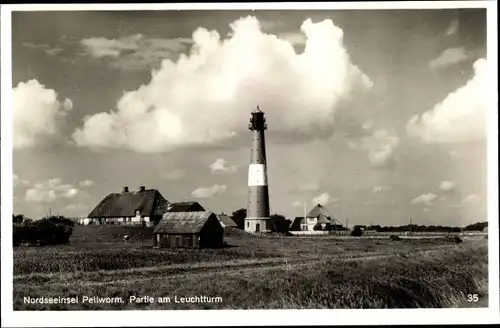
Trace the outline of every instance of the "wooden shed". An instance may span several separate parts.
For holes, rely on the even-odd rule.
[[[201,211],[197,212],[168,212],[164,214],[162,219],[153,231],[153,241],[154,247],[163,248],[192,248],[196,249],[205,248],[218,248],[223,246],[223,242],[224,230],[219,221],[216,214],[210,211]]]

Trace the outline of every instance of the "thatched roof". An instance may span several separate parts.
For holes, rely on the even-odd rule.
[[[219,214],[218,217],[219,221],[223,227],[237,227],[237,224],[232,220],[230,216],[223,214]]]
[[[342,225],[342,223],[333,217],[330,213],[325,207],[320,204],[318,204],[307,214],[307,218],[318,218],[318,222],[321,223],[330,223],[334,225]]]
[[[161,216],[166,212],[169,201],[164,198],[158,190],[154,189],[149,189],[141,191],[133,192],[112,193],[105,197],[91,212],[88,216],[90,218],[123,217],[131,217],[135,216],[135,211],[140,209],[141,216]]]
[[[181,202],[171,203],[168,209],[168,212],[180,212],[201,211],[205,211],[205,209],[197,202],[192,201],[190,202]]]
[[[205,224],[211,216],[215,216],[214,212],[208,211],[201,211],[199,212],[168,212],[164,214],[162,220],[159,222],[154,230],[154,233],[182,234],[187,233],[199,233]]]

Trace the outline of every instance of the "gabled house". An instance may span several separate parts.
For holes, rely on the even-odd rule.
[[[153,246],[159,248],[192,248],[196,249],[205,248],[218,248],[223,246],[223,240],[224,230],[219,221],[216,214],[210,211],[198,211],[194,212],[169,212],[165,213],[161,221],[158,223],[153,232]]]
[[[291,230],[300,230],[305,231],[322,230],[335,229],[342,228],[342,224],[338,220],[333,217],[325,207],[318,203],[305,217],[296,217],[293,223],[292,222]]]
[[[107,196],[92,210],[88,216],[89,222],[86,224],[107,224],[134,225],[151,226],[160,221],[164,213],[166,212],[170,202],[164,198],[158,190],[154,189],[147,189],[142,185],[137,192],[129,191],[128,187],[124,187],[122,193],[111,193]]]

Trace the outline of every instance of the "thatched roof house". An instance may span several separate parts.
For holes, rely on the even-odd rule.
[[[171,203],[168,208],[168,212],[188,212],[205,211],[205,209],[197,202],[178,202],[174,203]]]
[[[154,189],[147,189],[142,185],[138,191],[133,192],[129,191],[128,187],[124,187],[122,193],[111,193],[107,196],[92,210],[88,216],[94,223],[131,224],[151,225],[159,221],[167,210],[170,202],[164,198],[158,190]]]
[[[218,217],[220,223],[223,228],[230,227],[237,227],[237,225],[232,219],[229,215],[223,214],[219,214]]]
[[[162,219],[155,228],[153,232],[154,242],[155,247],[180,248],[217,248],[223,246],[223,236],[224,230],[219,221],[216,214],[210,211],[201,211],[197,212],[168,212],[164,214]]]

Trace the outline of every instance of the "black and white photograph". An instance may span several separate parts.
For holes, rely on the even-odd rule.
[[[411,6],[400,3],[290,4],[127,5],[2,5],[2,150],[2,316],[10,326],[46,324],[30,313],[61,315],[59,326],[93,323],[100,325],[142,324],[137,317],[161,315],[167,321],[170,314],[193,320],[190,310],[204,310],[198,315],[221,319],[221,310],[251,310],[225,319],[232,324],[260,323],[279,324],[315,323],[306,316],[330,318],[322,324],[335,324],[336,310],[353,310],[338,316],[339,320],[372,324],[386,320],[398,309],[464,309],[454,323],[499,321],[498,216],[498,135],[496,3],[489,1],[438,1],[419,7],[417,1]],[[432,320],[420,311],[414,319],[399,313],[399,324]],[[275,318],[275,310],[289,310]]]

